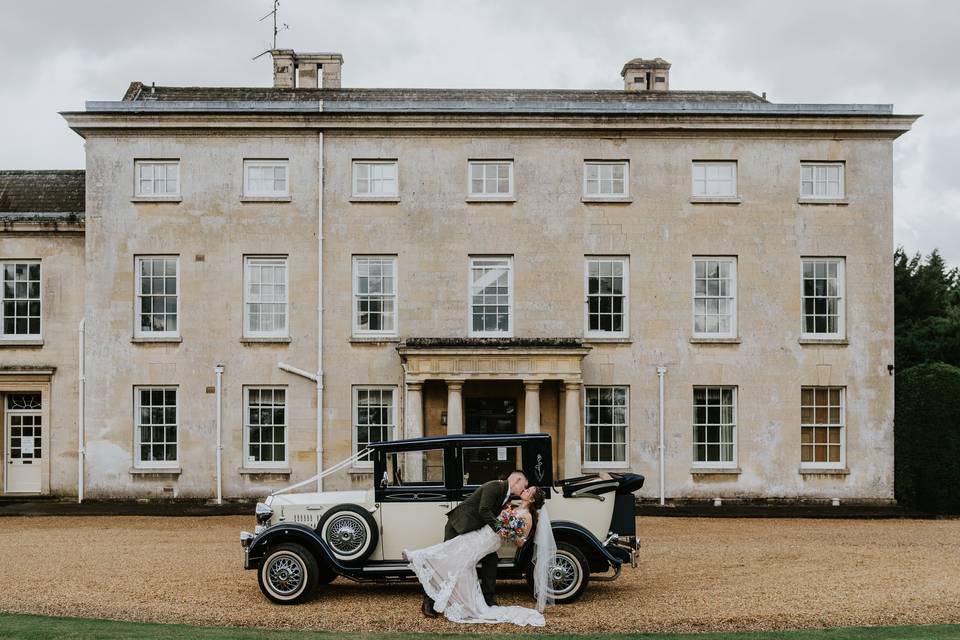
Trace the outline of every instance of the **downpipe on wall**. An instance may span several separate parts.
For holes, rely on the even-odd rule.
[[[225,367],[221,364],[217,364],[215,368],[216,379],[215,384],[216,412],[216,500],[218,505],[222,505],[222,375]]]
[[[662,366],[658,366],[657,371],[659,387],[659,503],[661,506],[665,504],[665,463],[664,418],[665,414],[664,407],[664,389],[666,368]]]
[[[78,367],[78,503],[82,503],[84,495],[85,461],[85,421],[84,417],[85,407],[85,365],[84,361],[85,343],[85,318],[81,318],[78,329],[78,346],[79,350]]]
[[[315,449],[317,481],[316,492],[322,492],[323,488],[323,345],[323,298],[324,288],[323,279],[324,237],[323,233],[324,225],[323,195],[324,191],[324,144],[323,131],[318,131],[318,212],[317,285],[317,358],[316,389],[317,412],[316,417],[316,445]],[[323,110],[322,100],[319,104],[319,111]]]

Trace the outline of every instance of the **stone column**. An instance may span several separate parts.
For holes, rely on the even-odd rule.
[[[447,435],[462,434],[464,430],[463,422],[462,391],[464,380],[460,379],[448,379],[446,382],[448,395],[447,400]]]
[[[422,381],[407,382],[406,400],[404,408],[404,439],[423,437],[423,426]],[[423,481],[422,461],[418,459],[413,455],[409,455],[403,471],[405,481]]]
[[[580,407],[581,383],[577,382],[565,381],[564,386],[565,391],[564,450],[564,478],[571,478],[581,475],[582,455],[581,443],[582,431],[582,424]]]
[[[525,397],[525,403],[524,407],[525,417],[525,433],[529,434],[534,433],[539,433],[541,424],[540,417],[540,381],[524,381]]]

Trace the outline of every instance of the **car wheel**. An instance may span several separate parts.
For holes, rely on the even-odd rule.
[[[258,580],[261,591],[271,601],[278,604],[295,604],[310,598],[316,589],[320,575],[318,564],[312,553],[301,545],[290,543],[283,543],[269,550],[258,571]]]
[[[364,508],[354,505],[340,505],[330,509],[318,523],[317,530],[320,536],[328,545],[335,558],[342,563],[357,563],[366,559],[377,546],[379,539],[379,531],[375,521]]]
[[[579,598],[589,582],[589,564],[583,553],[575,546],[565,542],[557,542],[557,551],[554,557],[549,575],[551,582],[550,594],[556,604],[568,604]],[[527,583],[532,594],[534,589],[533,566],[532,562],[526,573]]]

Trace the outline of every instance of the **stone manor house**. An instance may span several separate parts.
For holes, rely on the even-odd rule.
[[[195,498],[256,496],[308,478],[379,439],[455,433],[547,432],[553,436],[557,476],[630,469],[648,476],[643,498],[692,499],[724,498],[893,501],[893,421],[892,144],[916,119],[882,104],[777,104],[751,92],[671,90],[667,61],[635,59],[624,64],[622,90],[497,90],[341,88],[342,56],[273,50],[273,87],[169,87],[133,82],[119,101],[93,102],[62,117],[85,142],[86,171],[0,171],[0,405],[3,494]],[[323,481],[326,490],[371,487],[371,465],[363,460]],[[509,469],[514,451],[494,450],[485,455]]]

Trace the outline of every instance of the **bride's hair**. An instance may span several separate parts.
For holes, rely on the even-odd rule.
[[[531,530],[528,535],[528,538],[533,535],[537,525],[539,510],[545,505],[546,493],[544,489],[540,487],[532,487],[535,491],[529,506],[532,519],[532,523]]]

